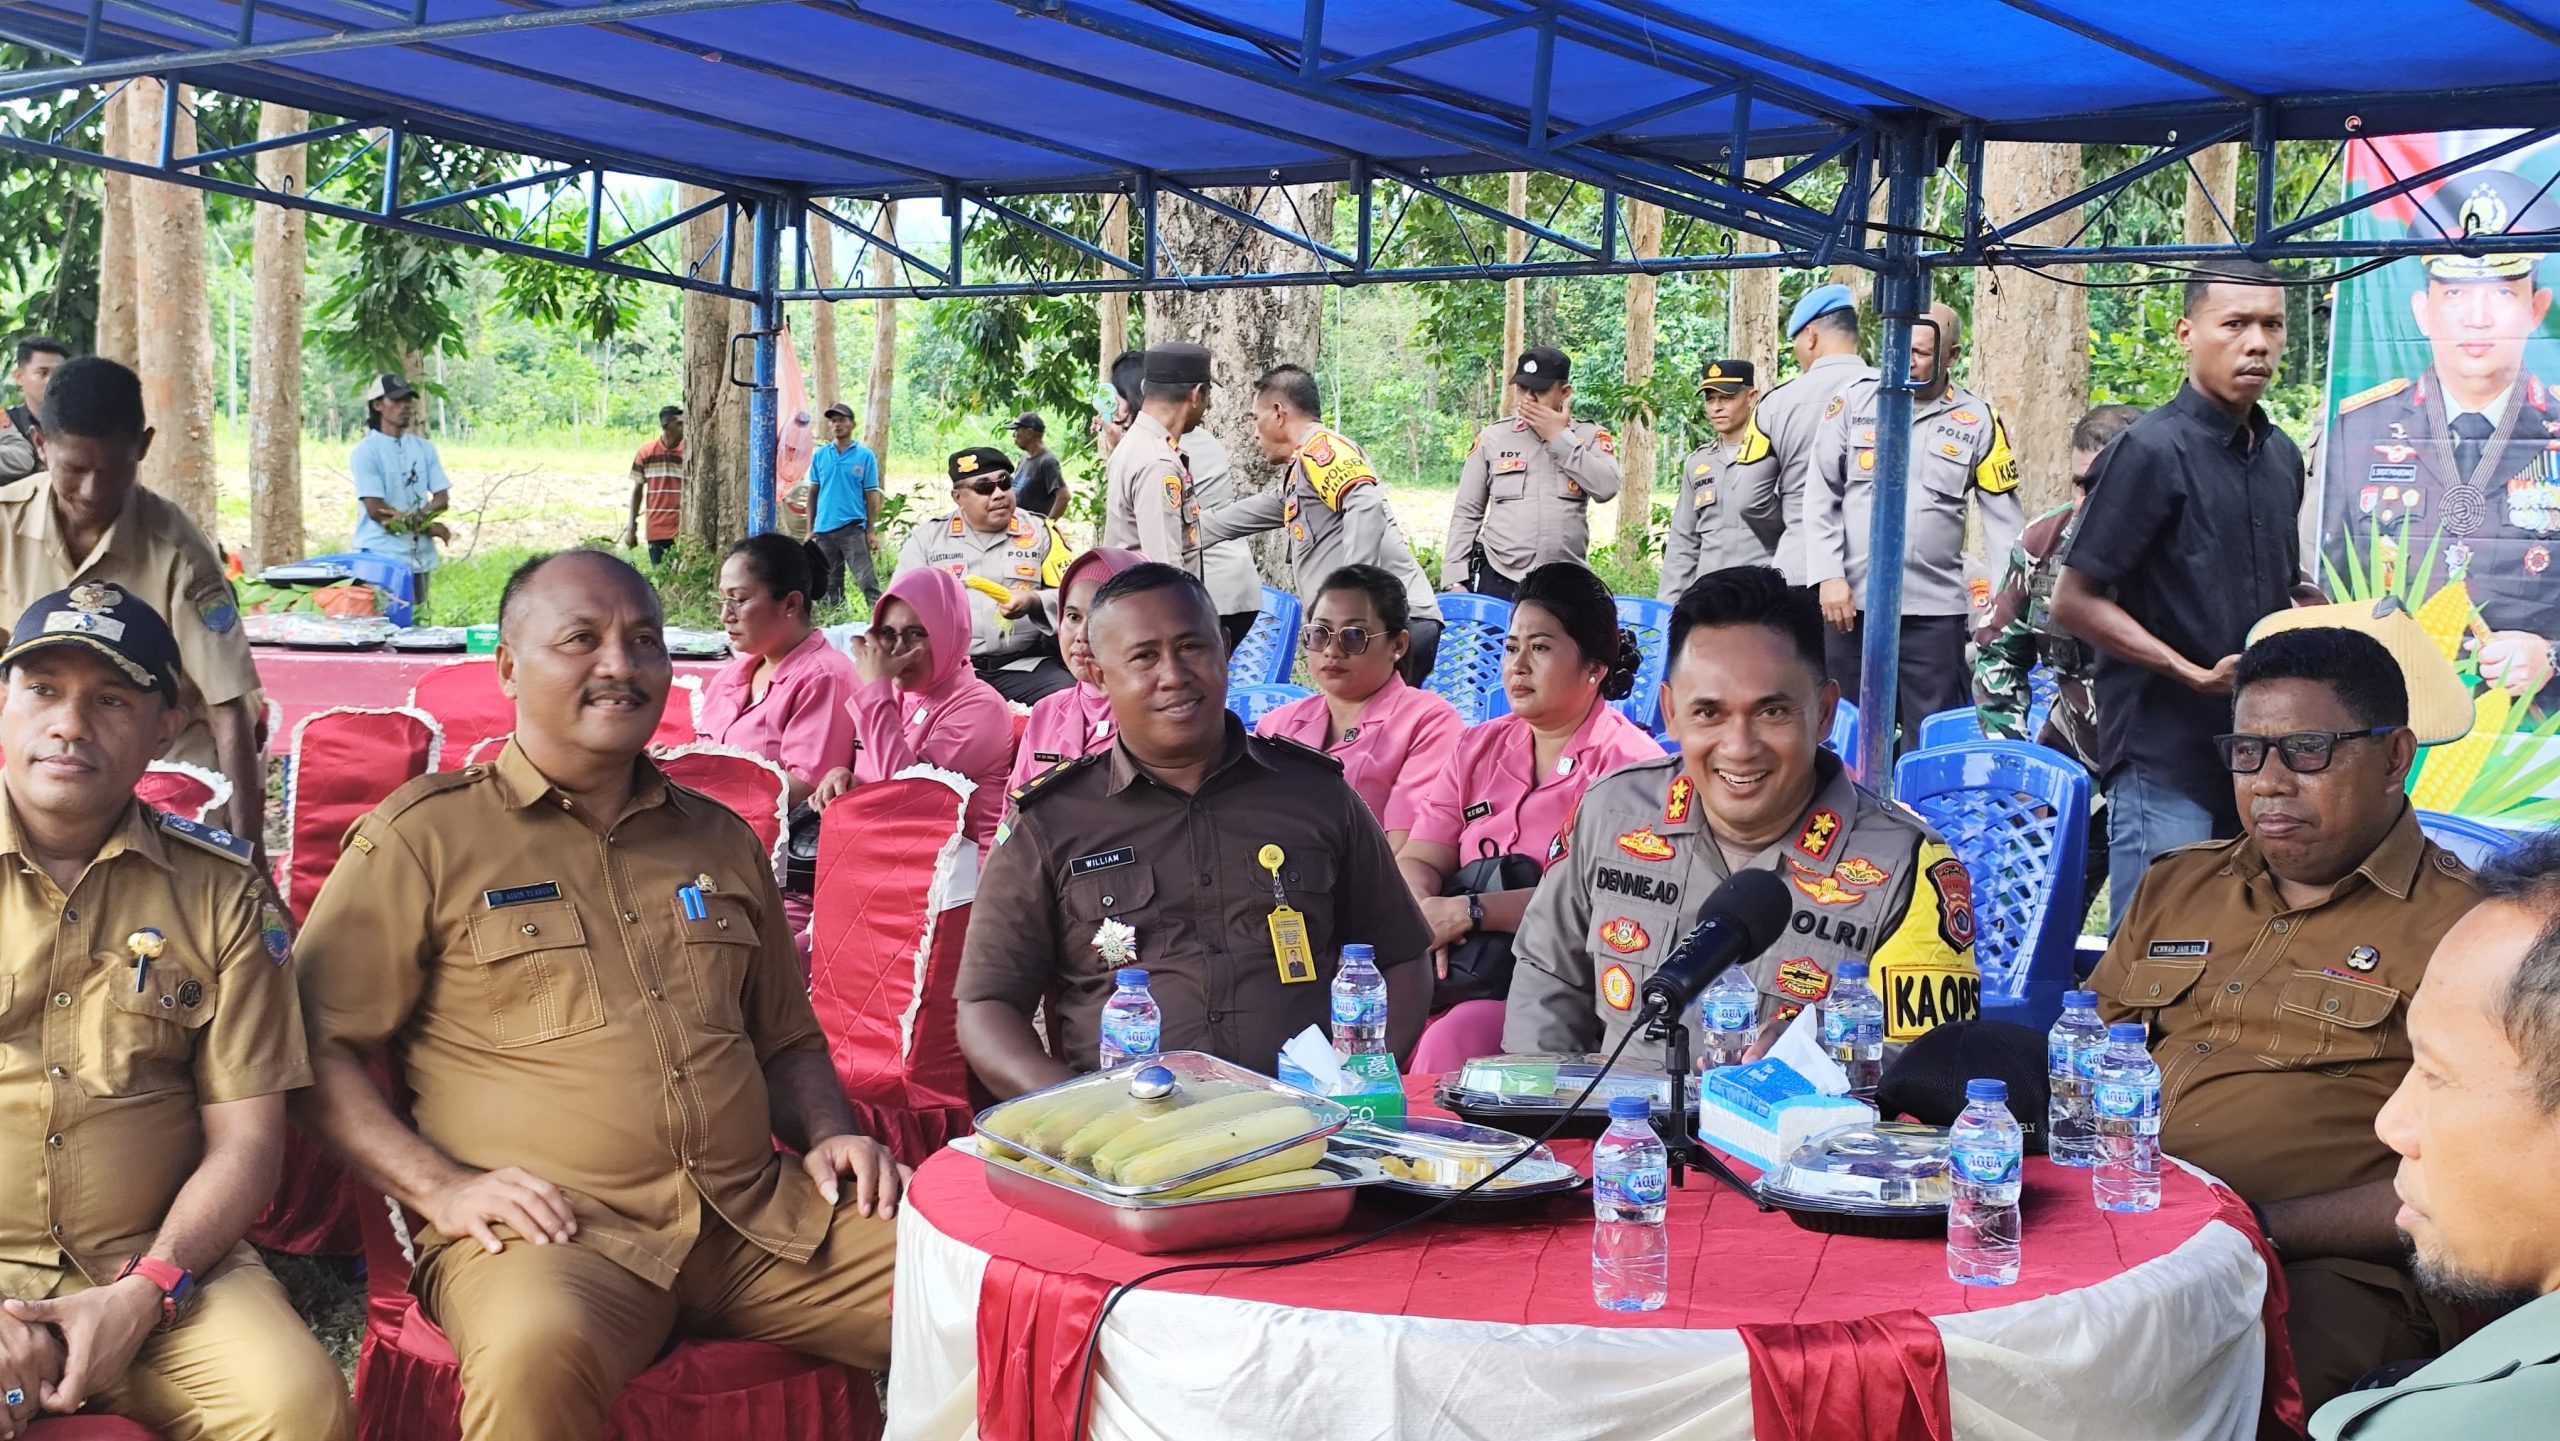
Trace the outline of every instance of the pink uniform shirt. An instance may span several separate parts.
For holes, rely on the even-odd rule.
[[[1008,790],[1014,789],[1055,766],[1107,747],[1116,729],[1108,697],[1099,688],[1080,683],[1042,698],[1032,706],[1009,777]]]
[[[1343,763],[1346,780],[1369,806],[1384,831],[1412,830],[1420,794],[1444,773],[1458,751],[1464,725],[1453,705],[1435,693],[1411,687],[1391,672],[1385,685],[1365,701],[1356,720],[1330,747],[1325,743],[1330,721],[1327,698],[1320,694],[1289,702],[1264,715],[1257,727],[1259,735],[1288,739],[1331,754]]]
[[[833,768],[850,763],[855,729],[849,706],[858,684],[850,659],[832,647],[822,633],[814,630],[780,659],[760,701],[753,696],[752,680],[763,659],[752,655],[738,657],[705,681],[700,719],[704,736],[713,742],[762,755],[811,786]]]
[[[970,614],[961,581],[939,569],[914,569],[898,577],[882,598],[903,600],[915,610],[931,641],[935,672],[914,691],[883,680],[859,686],[849,706],[857,743],[852,766],[858,783],[876,782],[919,763],[961,774],[977,785],[966,810],[965,831],[984,851],[991,842],[1003,804],[1005,779],[1013,758],[1012,714],[1000,695],[976,674],[969,664]]]
[[[1592,782],[1619,767],[1664,754],[1659,744],[1605,701],[1595,698],[1590,714],[1567,743],[1554,775],[1534,777],[1534,734],[1518,715],[1505,715],[1464,731],[1451,763],[1416,798],[1409,840],[1454,846],[1461,866],[1489,854],[1522,854],[1544,865],[1561,855],[1578,800]]]

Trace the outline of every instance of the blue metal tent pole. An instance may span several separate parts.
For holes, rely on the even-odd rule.
[[[750,286],[755,295],[754,346],[754,381],[749,400],[747,533],[758,534],[776,529],[776,478],[778,458],[778,393],[777,372],[782,316],[779,254],[781,201],[768,196],[756,202]]]
[[[1899,644],[1913,391],[1909,352],[1913,325],[1929,301],[1927,269],[1918,252],[1924,186],[1931,170],[1930,135],[1924,124],[1906,123],[1892,130],[1882,156],[1887,186],[1883,266],[1876,280],[1880,385],[1877,404],[1872,514],[1870,524],[1859,695],[1859,758],[1862,782],[1880,795],[1892,794]]]

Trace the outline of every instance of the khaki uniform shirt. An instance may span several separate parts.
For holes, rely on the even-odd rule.
[[[1769,440],[1754,420],[1737,441],[1728,444],[1720,434],[1691,452],[1682,463],[1680,491],[1671,516],[1658,592],[1659,599],[1673,603],[1698,576],[1737,565],[1771,563],[1786,528],[1779,487],[1781,467]]]
[[[1193,492],[1190,467],[1178,441],[1151,415],[1141,410],[1132,420],[1107,462],[1107,493],[1101,546],[1136,550],[1153,560],[1177,566],[1199,578],[1203,573],[1198,520],[1200,507]]]
[[[1967,615],[1973,611],[1964,561],[1966,502],[1972,497],[1981,509],[1988,554],[2004,563],[2024,526],[2017,465],[2002,424],[1988,402],[1962,387],[1952,385],[1934,401],[1915,400],[1910,438],[1902,613],[1913,616]],[[1868,550],[1875,491],[1877,380],[1852,381],[1821,425],[1814,481],[1804,491],[1802,519],[1808,583],[1844,578],[1862,606],[1869,561]]]
[[[87,557],[71,557],[55,523],[49,474],[39,474],[0,488],[0,609],[10,626],[36,599],[86,579],[117,585],[158,610],[177,639],[181,671],[180,695],[191,715],[187,728],[166,752],[167,758],[214,770],[216,756],[206,716],[207,708],[255,695],[259,683],[248,642],[219,554],[204,533],[169,499],[139,484],[132,489],[125,512]]]
[[[1007,530],[990,533],[973,530],[956,510],[910,529],[896,562],[898,574],[921,567],[938,568],[964,580],[974,576],[1017,591],[1040,589],[1043,563],[1050,545],[1050,529],[1044,520],[1018,510]],[[1035,650],[1049,630],[1037,609],[1006,623],[992,597],[972,588],[967,594],[972,626],[970,650],[972,660],[994,662]],[[1037,662],[1037,656],[1024,660],[1025,669]]]
[[[1730,872],[1676,756],[1619,769],[1590,786],[1575,815],[1564,856],[1551,863],[1515,938],[1516,969],[1507,1004],[1504,1050],[1531,1053],[1574,1053],[1612,1049],[1641,1009],[1639,991],[1696,924],[1700,906]],[[1818,755],[1814,797],[1790,837],[1755,856],[1749,866],[1785,877],[1795,904],[1783,939],[1749,964],[1765,1022],[1781,1019],[1826,995],[1841,960],[1869,960],[1871,985],[1884,1001],[1888,1042],[1905,1043],[1939,1024],[1973,1018],[1980,1008],[1972,886],[1963,865],[1918,817],[1857,787],[1834,755]],[[1661,1064],[1661,1048],[1640,1038],[1627,1051],[1639,1064]]]
[[[567,1191],[580,1224],[576,1239],[657,1286],[670,1287],[698,1234],[705,1205],[757,1246],[788,1261],[806,1260],[826,1231],[830,1209],[810,1180],[774,1150],[765,1065],[782,1052],[823,1047],[765,849],[727,807],[666,780],[648,761],[630,811],[603,835],[590,828],[512,741],[494,762],[412,780],[354,826],[301,934],[303,992],[316,1056],[361,1062],[387,1047],[403,1065],[417,1132],[463,1166],[520,1166]],[[709,877],[702,917],[690,918],[680,890]]]
[[[146,1249],[203,1155],[200,1107],[296,1089],[311,1082],[284,914],[251,864],[246,842],[135,804],[66,897],[32,858],[0,786],[0,1294],[24,1300],[47,1296],[66,1257],[94,1285],[110,1284],[128,1256]],[[162,949],[137,984],[129,938],[147,927],[160,932]]]
[[[1776,546],[1775,564],[1795,585],[1808,583],[1804,534],[1800,521],[1807,485],[1815,470],[1823,420],[1834,402],[1853,381],[1875,379],[1877,371],[1856,355],[1829,355],[1817,359],[1798,376],[1761,396],[1755,408],[1755,422],[1769,440],[1780,466],[1779,499],[1785,529]]]
[[[1587,564],[1589,547],[1587,512],[1590,501],[1613,499],[1623,481],[1612,435],[1594,422],[1573,422],[1552,441],[1541,441],[1523,420],[1499,421],[1481,431],[1462,471],[1442,563],[1443,584],[1462,584],[1469,574],[1472,554],[1480,544],[1491,569],[1516,582],[1539,565],[1564,560]]]
[[[2490,1323],[2394,1386],[2347,1393],[2324,1404],[2310,1419],[2312,1441],[2486,1441],[2491,1439],[2546,1436],[2560,1410],[2560,1292],[2547,1293]]]
[[[1092,944],[1099,925],[1114,918],[1134,927],[1136,958],[1162,1011],[1162,1048],[1205,1050],[1267,1074],[1285,1040],[1330,1018],[1329,986],[1344,942],[1369,942],[1380,968],[1426,964],[1430,938],[1369,807],[1343,778],[1340,761],[1292,742],[1250,736],[1230,717],[1224,756],[1195,795],[1186,796],[1144,773],[1120,743],[1047,772],[1014,792],[1016,811],[985,862],[956,985],[959,1002],[996,1001],[1027,1014],[1045,1003],[1051,1054],[1080,1070],[1096,1065],[1100,1010],[1114,989],[1113,973]],[[1282,979],[1270,929],[1275,887],[1303,917],[1314,972],[1304,980]],[[1277,879],[1258,859],[1266,845],[1283,852]]]
[[[1368,564],[1386,571],[1402,583],[1411,617],[1439,619],[1440,613],[1433,587],[1416,560],[1376,474],[1361,449],[1338,432],[1319,426],[1310,434],[1288,466],[1282,490],[1257,495],[1202,515],[1202,535],[1216,541],[1286,526],[1290,558],[1304,611],[1311,614],[1327,577],[1344,565]]]
[[[2106,1020],[2145,1022],[2163,1078],[2162,1148],[2225,1179],[2245,1198],[2263,1204],[2392,1178],[2398,1158],[2374,1133],[2373,1120],[2408,1068],[2407,1004],[2439,939],[2476,901],[2476,881],[2460,860],[2425,838],[2409,809],[2379,845],[2322,905],[2291,911],[2279,900],[2262,854],[2248,837],[2184,847],[2165,854],[2146,872],[2104,958],[2088,980]]]
[[[1263,608],[1262,579],[1248,543],[1237,538],[1209,544],[1204,538],[1201,550],[1201,577],[1221,616],[1257,612]],[[1195,517],[1233,503],[1232,454],[1226,445],[1205,428],[1191,430],[1181,438],[1181,449],[1191,474],[1191,491]]]

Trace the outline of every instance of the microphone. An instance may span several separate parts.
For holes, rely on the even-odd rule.
[[[1730,967],[1757,957],[1781,937],[1793,908],[1784,882],[1772,872],[1746,869],[1731,876],[1708,896],[1701,908],[1700,919],[1667,960],[1641,987],[1647,1017],[1678,1016],[1714,979]]]

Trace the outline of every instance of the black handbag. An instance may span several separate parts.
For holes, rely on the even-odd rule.
[[[787,895],[807,898],[813,894],[820,825],[820,813],[805,802],[792,810],[786,819],[786,836],[783,874],[780,888]]]
[[[1448,949],[1447,976],[1437,981],[1433,1002],[1435,1011],[1469,1000],[1500,1000],[1507,996],[1515,964],[1512,932],[1476,930]],[[1460,867],[1443,886],[1442,896],[1469,896],[1535,888],[1543,875],[1543,867],[1531,857],[1517,854],[1493,854],[1490,841],[1483,843],[1487,854]]]

